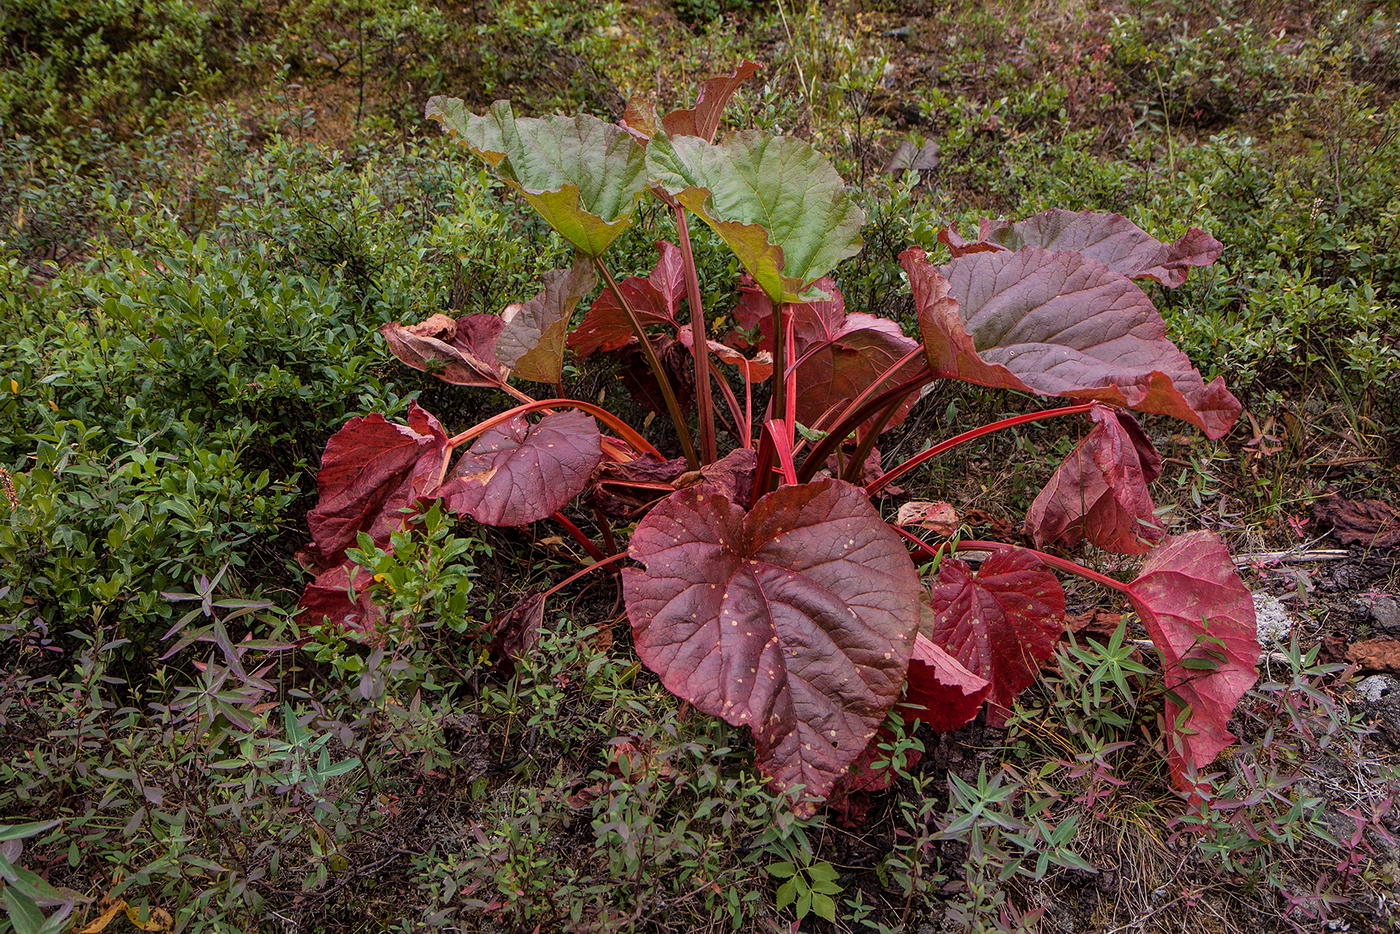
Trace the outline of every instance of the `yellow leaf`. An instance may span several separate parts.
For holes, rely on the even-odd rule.
[[[168,912],[160,908],[152,908],[144,920],[142,918],[142,909],[136,906],[127,906],[125,914],[132,925],[144,931],[153,932],[165,932],[173,929],[173,919]]]
[[[10,386],[12,394],[17,394],[20,392],[20,388],[19,383],[13,377],[10,381]]]
[[[100,934],[110,923],[121,910],[126,907],[126,902],[119,899],[110,904],[100,915],[85,927],[80,930],[77,934]]]

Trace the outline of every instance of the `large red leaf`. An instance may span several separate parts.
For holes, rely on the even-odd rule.
[[[797,419],[806,426],[813,426],[834,408],[854,399],[892,365],[919,345],[904,335],[897,322],[861,312],[847,313],[843,296],[831,278],[821,278],[811,286],[829,295],[829,299],[789,304],[788,311],[792,316],[794,343],[789,362],[802,361],[797,368]],[[744,328],[762,332],[761,349],[772,351],[771,318],[766,297],[757,286],[744,284],[734,314],[735,321]],[[921,364],[912,360],[886,384],[892,385],[917,373]],[[905,401],[885,428],[899,424],[917,400],[916,394]]]
[[[1162,459],[1136,421],[1127,413],[1097,405],[1089,412],[1096,425],[1066,458],[1033,503],[1027,515],[1026,528],[1040,548],[1048,544],[1072,546],[1085,539],[1102,548],[1124,554],[1144,554],[1167,533],[1157,516],[1148,486],[1160,473]]]
[[[974,718],[991,689],[990,681],[973,673],[940,646],[919,633],[916,638],[909,665],[907,689],[899,710],[907,720],[923,720],[936,731],[951,731],[964,725]]]
[[[801,784],[811,797],[822,798],[868,744],[903,685],[919,611],[918,575],[898,536],[884,524],[861,489],[834,479],[783,487],[762,497],[748,513],[709,482],[678,492],[651,510],[635,531],[628,553],[645,567],[623,570],[624,593],[639,655],[671,691],[703,711],[753,730],[759,768],[781,789]]]
[[[1171,288],[1185,283],[1190,266],[1205,266],[1214,263],[1222,251],[1222,244],[1204,231],[1193,227],[1179,240],[1169,243],[1157,240],[1120,214],[1069,211],[1060,209],[1051,209],[1018,222],[982,220],[978,242],[965,241],[951,227],[939,235],[956,257],[971,252],[1017,250],[1029,246],[1061,251],[1077,251],[1106,265],[1111,269],[1128,277],[1151,279]]]
[[[497,360],[496,340],[505,323],[499,316],[476,313],[456,320],[444,314],[435,314],[419,324],[409,325],[393,322],[381,326],[380,331],[395,356],[410,367],[429,373],[448,383],[469,386],[502,386],[509,373]]]
[[[497,339],[497,355],[502,365],[510,367],[518,378],[554,384],[561,381],[566,334],[574,307],[593,287],[595,278],[592,268],[585,260],[579,260],[571,268],[551,270],[543,275],[544,288],[527,302],[509,304],[502,313],[503,325]]]
[[[1146,558],[1140,574],[1129,587],[1129,598],[1164,660],[1164,680],[1171,694],[1165,706],[1172,772],[1179,785],[1190,788],[1185,771],[1205,768],[1234,738],[1227,725],[1236,703],[1255,682],[1259,655],[1255,611],[1251,594],[1240,579],[1224,543],[1212,532],[1196,532],[1169,538]]]
[[[618,286],[643,325],[666,325],[673,329],[680,326],[676,316],[686,289],[681,251],[668,241],[657,241],[658,259],[648,278],[626,277]],[[637,339],[622,307],[609,289],[605,289],[593,302],[580,325],[568,337],[568,346],[582,357],[598,351],[611,351],[636,343]]]
[[[1036,679],[1039,664],[1050,657],[1063,624],[1065,601],[1063,590],[1054,574],[1044,568],[1034,555],[1021,549],[1004,549],[987,558],[976,572],[962,559],[944,558],[929,592],[933,616],[929,637],[959,661],[969,672],[990,682],[988,723],[1002,723],[1013,699]]]
[[[328,441],[318,476],[319,499],[307,518],[319,564],[327,567],[339,562],[362,530],[381,544],[405,523],[404,510],[435,491],[448,450],[446,435],[437,419],[414,403],[410,404],[407,426],[391,423],[378,413],[351,419]]]
[[[924,251],[915,246],[900,256],[910,281],[929,362],[937,375],[991,386],[1106,403],[1178,417],[1199,426],[1211,439],[1225,435],[1242,409],[1221,378],[1207,385],[1185,355],[1166,337],[1165,323],[1144,292],[1131,280],[1085,254],[1028,247],[1017,251],[967,253],[939,270],[927,261]]]
[[[371,591],[373,577],[370,571],[348,561],[322,572],[307,585],[299,603],[298,620],[303,625],[332,624],[362,632],[373,632],[383,617],[383,610],[373,601]]]
[[[549,413],[533,426],[520,416],[483,433],[456,463],[438,492],[452,511],[490,525],[513,526],[536,521],[553,514],[584,489],[602,458],[600,433],[592,417],[573,409]]]

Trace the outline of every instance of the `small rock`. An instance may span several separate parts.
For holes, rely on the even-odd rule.
[[[1293,618],[1284,605],[1278,598],[1266,593],[1254,593],[1253,598],[1256,613],[1258,638],[1262,645],[1274,645],[1286,642],[1291,635],[1294,623]]]
[[[1388,594],[1383,594],[1371,601],[1368,608],[1373,624],[1378,628],[1384,630],[1400,630],[1400,599]]]
[[[1400,679],[1389,675],[1377,674],[1361,679],[1356,685],[1357,692],[1366,700],[1371,703],[1376,703],[1390,698],[1400,699]]]

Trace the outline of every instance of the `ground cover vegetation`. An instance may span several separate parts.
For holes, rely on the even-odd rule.
[[[1396,906],[1399,695],[1353,643],[1394,630],[1395,550],[1375,534],[1317,561],[1335,498],[1394,502],[1400,367],[1400,22],[1385,4],[1000,4],[490,4],[20,1],[0,12],[0,444],[0,922],[19,930],[1198,930],[1388,930]]]

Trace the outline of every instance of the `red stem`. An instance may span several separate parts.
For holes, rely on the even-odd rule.
[[[1027,552],[1035,556],[1046,565],[1066,573],[1073,574],[1127,594],[1131,592],[1128,585],[1074,562],[1033,549],[1006,543],[977,540],[948,541],[936,547],[932,546],[900,527],[890,524],[894,530],[929,556],[935,558],[941,557],[945,549],[950,553],[956,551],[988,551],[1017,550]]]
[[[639,452],[652,454],[659,459],[665,459],[658,450],[630,426],[608,411],[591,403],[565,398],[555,398],[529,402],[495,415],[448,439],[448,448],[455,448],[492,428],[504,423],[517,416],[549,408],[575,408],[590,414],[618,432],[622,439]]]
[[[661,392],[686,459],[691,469],[699,468],[699,460],[689,429],[672,385],[653,347],[637,314],[600,258],[595,257],[593,263],[627,318]]]
[[[546,599],[576,580],[598,569],[614,563],[626,557],[626,551],[613,554],[579,570],[552,587],[541,595],[541,600]]]
[[[568,534],[596,561],[604,559],[604,554],[590,538],[570,520],[560,512],[556,511],[553,515],[554,519],[560,523]]]
[[[600,507],[593,505],[592,510],[593,514],[602,534],[604,547],[610,552],[617,552],[617,546],[609,519]]]
[[[931,379],[933,374],[925,366],[917,375],[867,401],[856,410],[843,415],[838,424],[829,431],[806,457],[799,473],[799,479],[804,482],[809,480],[820,470],[827,460],[839,447],[845,437],[867,419],[878,413],[893,401],[922,386]]]
[[[1054,417],[1077,414],[1089,411],[1097,403],[1085,403],[1078,405],[1023,414],[978,427],[962,433],[939,443],[917,454],[888,471],[867,486],[867,492],[872,496],[892,482],[923,463],[954,447],[982,436],[1022,424]]]
[[[694,360],[701,463],[708,464],[717,459],[714,416],[711,397],[709,356],[706,325],[693,253],[688,228],[686,209],[678,203],[674,206],[678,235],[685,273],[691,325],[694,341],[692,352]]]

